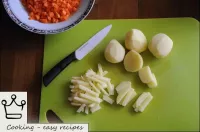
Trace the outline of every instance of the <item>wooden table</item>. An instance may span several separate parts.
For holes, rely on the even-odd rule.
[[[8,16],[2,7],[1,31],[0,50],[1,48],[0,57],[0,91],[28,91],[28,122],[38,122],[39,109],[40,99],[41,81],[42,77],[42,69],[44,40],[44,36],[31,33],[21,28],[14,23]],[[192,17],[200,20],[199,9],[199,0],[96,0],[96,2],[93,9],[87,18],[88,19],[108,19],[131,18],[152,18],[175,17]]]

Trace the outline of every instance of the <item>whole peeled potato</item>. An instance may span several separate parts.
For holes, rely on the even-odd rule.
[[[116,40],[114,39],[110,41],[105,50],[104,55],[106,60],[111,63],[118,63],[123,61],[125,55],[125,51],[124,47]]]
[[[147,40],[145,36],[142,31],[141,31],[137,29],[132,29],[126,33],[125,40],[125,45],[128,50],[134,50],[138,52],[139,53],[140,53],[146,50],[147,48]]]
[[[149,45],[148,46],[148,47],[150,51],[155,57],[159,58],[163,58],[167,56],[171,51],[173,47],[173,42],[171,38],[165,34],[163,33],[158,33],[160,34],[156,34],[155,37],[154,35]]]
[[[124,66],[126,70],[126,71],[131,72],[136,72],[140,70],[142,68],[143,64],[143,59],[141,55],[137,52],[133,50],[129,51],[125,56],[124,61]]]

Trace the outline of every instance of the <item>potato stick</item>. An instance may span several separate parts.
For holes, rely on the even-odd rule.
[[[94,78],[90,76],[88,76],[86,77],[92,81],[100,83],[102,86],[107,86],[107,84],[102,81],[101,81],[98,79]]]
[[[81,80],[76,80],[72,79],[71,82],[74,84],[80,84],[85,86],[89,86],[89,83],[87,82],[85,82]]]
[[[93,107],[97,104],[93,103],[89,105],[87,106],[89,107]]]
[[[101,64],[98,64],[98,72],[100,76],[103,76],[103,70]]]
[[[82,104],[77,111],[78,113],[83,112],[86,105],[84,104]]]
[[[78,97],[74,97],[74,101],[75,100],[83,104],[91,104],[91,101]]]
[[[71,92],[74,93],[81,91],[78,89],[72,89]]]
[[[81,104],[80,103],[76,103],[72,102],[71,105],[74,106],[81,106]]]
[[[109,82],[111,79],[109,78],[98,75],[94,75],[91,77],[95,77],[95,78],[100,80],[101,81],[105,83]]]
[[[104,77],[108,72],[109,71],[104,71],[103,74]]]
[[[101,101],[101,99],[97,97],[93,97],[88,94],[80,94],[80,97],[84,98],[96,103],[100,103]]]
[[[112,88],[109,94],[111,95],[115,95],[114,94],[115,89],[113,84],[111,84]]]
[[[72,89],[76,87],[74,85],[70,85],[70,86],[68,87]]]
[[[96,75],[96,73],[91,69],[89,69],[86,73],[85,75],[87,76]]]
[[[88,114],[89,114],[89,109],[87,105],[85,108],[85,113]]]
[[[81,78],[83,81],[87,81],[87,79],[83,76],[81,76]]]
[[[108,87],[107,87],[109,94],[113,94],[113,91],[114,87],[113,89],[112,85],[110,81],[108,82],[107,83]]]
[[[97,87],[104,93],[102,94],[108,95],[108,94],[102,87],[99,83],[97,83]]]
[[[92,89],[98,93],[100,93],[99,89],[90,81],[89,82],[90,86],[91,84]]]
[[[104,100],[109,103],[112,104],[113,104],[114,100],[109,97],[110,96],[104,95],[103,96],[103,100]]]
[[[84,91],[94,96],[98,97],[99,95],[99,94],[89,89],[89,88],[82,85],[79,85],[79,88]]]
[[[100,105],[95,105],[95,106],[90,108],[90,111],[93,113],[101,109]]]
[[[72,77],[72,79],[77,80],[81,80],[81,77]]]

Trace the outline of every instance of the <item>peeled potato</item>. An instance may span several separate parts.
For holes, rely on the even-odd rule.
[[[171,51],[173,47],[173,42],[171,38],[165,34],[161,33],[158,34],[154,36],[153,37],[149,45],[148,46],[148,47],[150,51],[155,57],[159,58],[163,58],[167,56]]]
[[[152,72],[153,80],[149,83],[147,83],[147,84],[149,88],[153,88],[157,87],[158,84],[156,78],[154,74]]]
[[[130,50],[134,50],[138,52],[139,53],[140,53],[146,50],[147,48],[147,40],[145,36],[142,31],[141,31],[137,29],[133,29],[128,32],[127,33],[125,39],[125,44],[126,48]]]
[[[144,83],[148,83],[152,82],[154,78],[153,77],[151,70],[149,66],[147,66],[143,67],[142,69],[140,69],[138,73],[141,81]]]
[[[143,64],[143,59],[141,55],[137,52],[133,50],[129,51],[125,56],[124,61],[124,65],[125,69],[129,72],[136,72],[142,68]]]
[[[123,61],[125,55],[125,51],[124,47],[116,40],[114,39],[110,41],[105,50],[104,55],[106,60],[111,63],[118,63]]]

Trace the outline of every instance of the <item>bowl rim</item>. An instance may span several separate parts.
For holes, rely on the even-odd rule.
[[[94,5],[95,1],[96,0],[89,0],[89,4],[87,8],[83,14],[78,18],[77,19],[76,21],[69,25],[59,29],[51,30],[43,30],[37,29],[33,27],[29,26],[21,21],[15,16],[10,7],[8,0],[2,0],[4,8],[9,16],[18,26],[22,27],[22,28],[34,33],[39,34],[55,34],[63,32],[72,28],[73,27],[74,27],[87,17],[90,12],[92,9]]]

